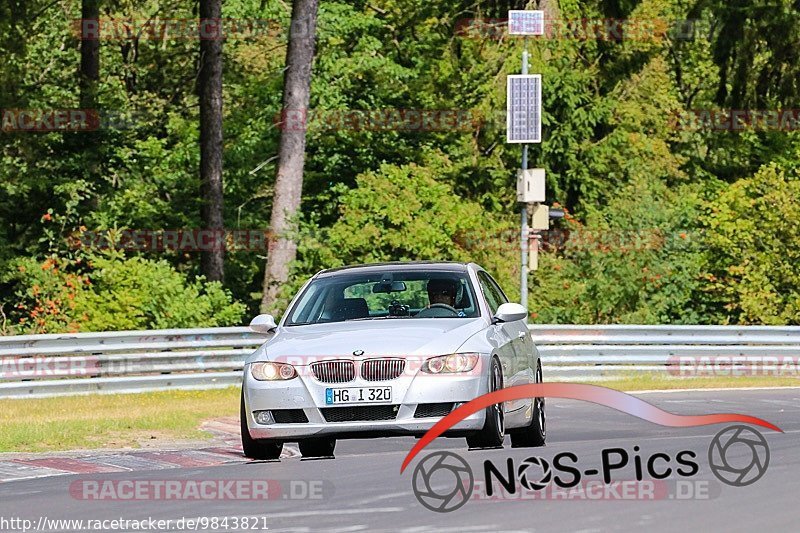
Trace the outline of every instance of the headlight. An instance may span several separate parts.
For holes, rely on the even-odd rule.
[[[250,365],[250,371],[253,378],[259,381],[266,381],[287,380],[292,379],[297,376],[297,372],[293,366],[288,364],[268,362],[257,362]]]
[[[421,370],[426,373],[434,374],[467,372],[474,369],[480,357],[478,353],[464,353],[460,354],[453,354],[434,357],[426,361],[422,366]]]

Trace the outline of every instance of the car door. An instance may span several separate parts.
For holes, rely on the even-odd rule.
[[[525,383],[532,382],[534,373],[533,369],[534,365],[534,345],[527,324],[524,320],[508,323],[509,333],[513,338],[513,345],[516,356],[515,361],[515,371],[520,374],[521,383]],[[488,274],[490,285],[496,290],[502,303],[506,303],[509,301],[505,294],[494,279]]]
[[[531,364],[531,347],[526,344],[529,339],[528,330],[525,321],[521,320],[513,322],[497,324],[495,327],[502,329],[504,338],[508,339],[509,349],[507,351],[509,359],[508,364],[503,363],[504,383],[506,387],[530,383],[532,375]],[[505,294],[494,279],[487,272],[483,271],[479,273],[482,287],[485,285],[484,291],[489,297],[487,301],[493,300],[498,306],[509,301]],[[530,405],[530,401],[525,399],[506,403],[506,412],[514,412],[524,409]],[[491,312],[496,312],[496,306]]]
[[[512,323],[498,323],[491,326],[492,332],[499,346],[497,350],[503,373],[504,387],[520,384],[517,375],[519,371],[515,345],[517,341],[516,337],[518,328]],[[478,277],[481,290],[492,315],[496,313],[499,306],[508,300],[491,277],[484,271],[478,271]],[[513,411],[519,408],[516,402],[506,402],[505,407],[507,412]]]

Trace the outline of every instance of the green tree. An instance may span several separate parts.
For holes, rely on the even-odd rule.
[[[783,167],[777,164],[767,165],[750,178],[741,180],[722,192],[718,198],[709,202],[704,221],[708,228],[707,244],[709,261],[707,268],[708,290],[715,305],[713,319],[721,323],[762,324],[800,324],[800,272],[797,267],[800,262],[800,170],[795,161],[792,165]]]

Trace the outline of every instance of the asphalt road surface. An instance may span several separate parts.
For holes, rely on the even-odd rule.
[[[53,530],[78,530],[82,525],[49,522],[56,519],[95,520],[134,519],[172,520],[168,530],[186,530],[188,525],[200,530],[339,531],[433,531],[442,532],[503,531],[616,531],[641,530],[797,531],[800,524],[800,389],[658,393],[641,396],[662,408],[680,414],[735,412],[761,417],[783,428],[784,434],[758,429],[768,443],[770,458],[765,475],[749,486],[737,487],[722,484],[710,469],[708,451],[713,437],[728,425],[683,429],[665,428],[606,408],[575,401],[548,400],[548,447],[537,449],[512,449],[507,439],[504,449],[468,451],[463,439],[439,439],[419,455],[401,476],[400,465],[416,439],[409,438],[339,441],[335,459],[304,460],[294,457],[275,462],[258,462],[176,470],[64,476],[0,483],[0,531],[20,531],[21,522],[10,523],[11,518],[32,520],[29,526]],[[484,462],[488,459],[504,473],[510,457],[515,471],[528,456],[540,456],[551,464],[555,454],[574,452],[580,471],[602,468],[602,449],[624,448],[629,455],[629,465],[612,471],[612,481],[606,486],[601,475],[583,475],[579,488],[554,490],[531,491],[518,487],[514,495],[505,491],[503,500],[485,497]],[[412,490],[414,468],[431,453],[442,450],[454,451],[469,462],[475,481],[472,497],[460,508],[444,513],[428,510],[419,503]],[[679,467],[675,457],[686,451],[694,452],[699,469],[694,476],[680,476],[674,471],[666,480],[653,480],[645,473],[643,483],[635,483],[635,456],[640,457],[643,470],[654,453],[666,454],[669,459],[654,462],[660,472],[666,466]],[[741,470],[751,463],[753,448],[740,443],[725,449],[728,463]],[[201,482],[213,485],[221,496],[202,501],[187,499]],[[432,486],[444,490],[456,480],[443,470],[432,477]],[[172,497],[155,496],[160,481],[180,482]],[[232,496],[218,484],[227,480],[243,484],[243,492]],[[270,499],[250,500],[248,490],[263,490],[266,479]],[[141,493],[133,499],[124,489],[134,480]],[[106,530],[122,524],[124,531],[140,530],[128,524],[106,523]],[[534,481],[543,475],[543,470],[529,470]],[[609,463],[618,462],[620,455],[609,452]],[[197,519],[194,525],[180,519]]]

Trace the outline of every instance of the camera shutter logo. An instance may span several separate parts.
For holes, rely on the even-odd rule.
[[[444,513],[453,511],[461,507],[468,501],[472,494],[474,486],[474,478],[473,473],[466,461],[455,453],[443,451],[433,453],[424,458],[415,468],[412,480],[412,487],[416,498],[423,506],[432,511]]]
[[[770,456],[769,448],[766,440],[760,432],[743,425],[726,427],[713,438],[708,451],[709,465],[715,476],[722,482],[735,487],[741,487],[756,483],[766,472],[769,464]]]
[[[543,489],[552,481],[552,472],[549,462],[540,457],[527,457],[520,465],[518,469],[518,478],[521,486],[529,490],[534,490],[538,491]],[[541,472],[537,477],[537,471]]]

